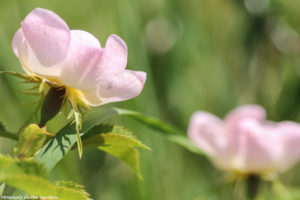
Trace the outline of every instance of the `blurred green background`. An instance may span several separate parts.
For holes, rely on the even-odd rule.
[[[289,120],[300,121],[300,57],[300,2],[292,0],[113,0],[0,0],[0,70],[23,72],[18,60],[11,50],[11,41],[21,22],[30,11],[37,7],[53,10],[66,21],[71,29],[80,29],[90,32],[98,38],[103,47],[108,36],[113,33],[120,35],[126,41],[129,50],[128,69],[146,71],[149,77],[141,96],[128,101],[107,105],[136,110],[162,119],[186,131],[190,115],[197,110],[205,110],[222,117],[231,109],[238,105],[256,103],[265,106],[270,120]],[[220,192],[216,186],[221,180],[224,174],[214,169],[208,160],[193,154],[165,140],[162,136],[132,120],[122,118],[115,122],[123,124],[155,151],[141,151],[141,169],[145,181],[139,181],[127,166],[114,158],[94,149],[85,149],[82,160],[78,159],[77,152],[70,152],[58,165],[51,174],[51,179],[55,180],[60,179],[73,180],[83,184],[94,200],[175,200],[210,199],[233,199],[226,191]],[[29,87],[12,77],[0,76],[0,119],[11,132],[16,132],[33,110],[36,105],[23,105],[38,98],[27,96],[19,92]],[[300,185],[300,168],[296,167],[281,176],[285,184],[295,186]],[[14,143],[1,137],[0,142],[0,154],[12,154]],[[64,123],[64,116],[58,116],[51,123],[49,129],[56,132]]]

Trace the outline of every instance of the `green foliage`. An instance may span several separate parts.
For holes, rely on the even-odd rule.
[[[89,195],[84,191],[83,186],[80,186],[74,183],[61,181],[57,182],[51,182],[47,180],[48,175],[47,171],[43,165],[34,161],[30,160],[21,160],[12,158],[12,157],[0,155],[0,182],[5,182],[6,184],[19,189],[25,191],[29,194],[40,196],[55,196],[59,199],[70,200],[89,200]]]
[[[54,138],[50,138],[49,142],[41,149],[41,151],[36,155],[35,159],[45,164],[46,168],[50,170],[58,163],[73,146],[77,141],[76,124],[70,123],[56,133]],[[92,110],[85,116],[82,125],[81,136],[84,136],[88,132],[94,127],[99,124],[101,124],[106,120],[112,117],[117,115],[117,112],[113,109],[103,108]]]
[[[147,116],[141,113],[134,111],[117,108],[114,108],[118,114],[119,115],[123,115],[128,116],[149,127],[155,130],[156,130],[163,135],[169,140],[177,144],[194,153],[201,154],[199,155],[204,155],[202,151],[201,151],[186,137],[184,133],[171,125],[168,124],[160,120],[153,117]]]
[[[101,150],[106,152],[118,158],[130,166],[140,179],[143,179],[140,170],[140,163],[139,152],[135,147],[145,148],[143,149],[151,150],[151,149],[138,140],[131,132],[121,126],[114,126],[110,132],[103,134],[94,135],[95,128],[93,131],[93,136],[88,137],[82,141],[84,145],[88,145],[97,146]],[[107,126],[100,125],[98,129],[102,129],[99,133],[103,132],[103,128],[109,127]]]
[[[173,127],[155,118],[149,117],[137,112],[122,109],[114,108],[106,108],[100,107],[92,110],[88,113],[83,121],[82,125],[81,136],[83,136],[88,133],[87,135],[95,134],[100,127],[96,125],[102,124],[102,128],[104,127],[103,122],[108,119],[119,116],[128,116],[133,118],[137,120],[143,124],[148,126],[156,130],[163,134],[168,139],[180,145],[190,151],[196,153],[203,155],[201,151],[192,144],[186,137],[182,135],[180,131]],[[59,160],[61,160],[65,154],[69,151],[78,140],[76,132],[76,124],[68,124],[56,134],[56,137],[50,139],[48,143],[42,149],[38,154],[35,159],[44,163],[49,170],[53,168]],[[127,143],[130,139],[130,137],[126,137]],[[122,130],[123,135],[126,131]],[[92,134],[88,132],[92,130]],[[122,138],[125,140],[125,137]]]
[[[15,155],[20,158],[32,157],[33,156],[38,152],[45,142],[47,138],[50,134],[45,131],[46,130],[41,129],[38,125],[34,124],[30,124],[23,132],[20,136],[17,144],[14,150]]]
[[[108,153],[118,158],[130,166],[136,174],[140,180],[143,180],[143,178],[140,172],[140,162],[139,153],[134,147],[125,145],[112,145],[108,146],[100,146],[98,147],[99,149]]]
[[[98,146],[123,145],[136,147],[140,147],[146,149],[151,150],[151,149],[138,140],[130,131],[121,126],[113,126],[112,130],[103,134],[94,135],[87,138],[83,140],[84,145]],[[101,129],[102,128],[106,126],[100,125]]]

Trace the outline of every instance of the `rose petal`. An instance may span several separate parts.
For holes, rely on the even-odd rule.
[[[227,142],[226,139],[226,134],[224,128],[224,123],[218,118],[217,117],[206,112],[196,112],[191,118],[189,127],[188,132],[189,138],[202,150],[209,155],[214,157],[215,156],[224,148]]]
[[[68,86],[73,88],[86,90],[93,88],[97,85],[97,81],[100,74],[99,71],[99,62],[101,58],[101,47],[99,41],[94,36],[87,32],[78,30],[71,30],[71,42],[68,54],[61,71],[60,78],[59,78],[62,83]]]
[[[228,146],[231,150],[235,152],[232,157],[233,159],[232,161],[235,169],[246,172],[251,173],[259,173],[271,171],[276,169],[275,161],[278,156],[278,149],[275,148],[279,145],[278,141],[278,137],[271,130],[266,128],[254,119],[248,118],[241,121],[235,133],[230,138],[230,142]]]
[[[105,73],[117,73],[122,71],[126,68],[127,62],[127,46],[125,42],[118,36],[114,34],[110,36],[107,40],[103,55],[100,66],[101,66],[101,71]]]
[[[28,50],[26,41],[23,33],[21,29],[19,29],[15,34],[13,38],[12,44],[12,48],[16,56],[18,57],[21,64],[23,68],[28,74],[32,74],[31,70],[28,64]]]
[[[246,119],[250,118],[259,121],[263,121],[265,118],[265,110],[261,107],[257,105],[243,105],[245,106],[241,106],[235,109],[228,114],[227,115],[224,120],[226,124],[226,128],[227,128],[229,132],[234,132],[238,125],[239,125],[240,121]]]
[[[53,12],[49,10],[38,8],[36,8],[28,15],[21,24],[21,27],[26,39],[28,46],[28,61],[31,69],[34,72],[41,75],[53,76],[57,76],[60,72],[60,64],[65,58],[67,54],[70,42],[70,31],[66,23],[57,15]]]
[[[87,101],[90,105],[95,106],[108,103],[127,100],[138,96],[141,92],[144,86],[145,81],[146,73],[142,72],[135,72],[127,70],[122,72],[121,72],[101,80],[99,83],[97,90],[95,89],[82,91]],[[139,79],[142,77],[144,79]]]
[[[285,121],[287,122],[282,122],[277,125],[276,127],[280,142],[282,150],[281,151],[281,155],[277,160],[277,166],[282,170],[286,170],[299,161],[300,157],[300,145],[299,147],[300,141],[300,125],[294,122],[293,122]],[[277,147],[272,147],[275,148],[279,148]]]

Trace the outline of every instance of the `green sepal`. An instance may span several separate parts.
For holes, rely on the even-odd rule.
[[[23,132],[19,137],[19,140],[14,150],[15,155],[19,158],[26,158],[34,156],[41,148],[44,144],[47,138],[47,136],[55,136],[51,134],[42,129],[36,124],[30,124]]]
[[[0,71],[0,75],[2,74],[6,75],[10,75],[14,76],[18,78],[24,79],[26,82],[27,83],[36,83],[41,82],[41,79],[38,78],[34,76],[30,75],[23,74],[11,71]]]
[[[82,116],[79,112],[74,110],[76,131],[77,140],[77,144],[79,156],[79,158],[81,158],[83,153],[83,146],[81,138],[80,132],[82,129]]]

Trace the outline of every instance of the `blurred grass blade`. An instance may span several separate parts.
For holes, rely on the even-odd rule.
[[[3,124],[0,122],[0,137],[3,137],[14,140],[18,140],[18,136],[15,134],[14,134],[7,132]]]
[[[113,108],[118,112],[119,115],[124,115],[129,116],[134,119],[153,129],[155,129],[167,135],[171,134],[178,135],[185,135],[185,133],[175,127],[172,126],[156,118],[144,115],[144,114],[134,111],[117,108]]]

